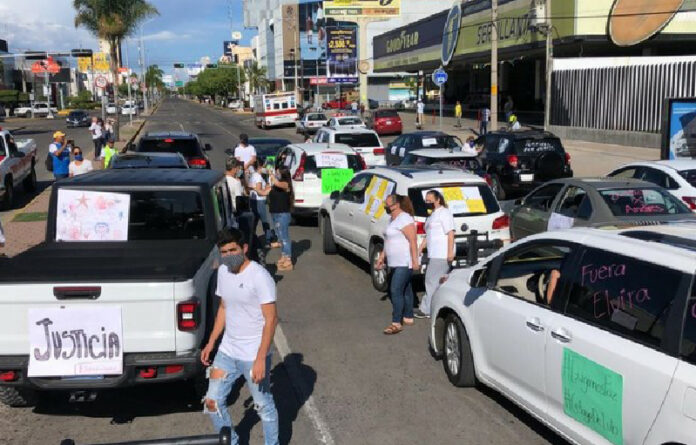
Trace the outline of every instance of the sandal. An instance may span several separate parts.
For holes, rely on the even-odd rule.
[[[401,332],[403,328],[398,325],[392,324],[385,328],[383,332],[386,335],[393,335],[397,334]]]
[[[403,318],[402,323],[404,324],[402,325],[410,326],[414,325],[415,322],[413,318]]]
[[[270,245],[271,249],[280,248],[282,247],[282,243],[278,242],[272,242]]]

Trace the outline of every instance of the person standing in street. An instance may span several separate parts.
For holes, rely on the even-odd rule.
[[[353,100],[351,104],[351,111],[352,115],[356,116],[358,113],[358,105],[357,101]]]
[[[256,162],[256,154],[255,147],[249,144],[248,135],[243,133],[239,137],[239,144],[234,150],[234,157],[242,163],[243,169],[246,173],[250,173],[250,169]]]
[[[244,173],[240,161],[233,157],[229,157],[226,162],[226,180],[232,201],[233,212],[239,228],[245,236],[244,241],[251,249],[255,246],[252,226],[254,222],[254,217],[249,205],[249,198],[246,193],[246,189],[244,181]]]
[[[461,101],[456,101],[455,110],[455,117],[457,118],[457,122],[455,126],[460,128],[461,126],[462,110],[462,106],[460,102]]]
[[[103,128],[99,123],[97,117],[93,117],[92,122],[89,128],[94,146],[94,155],[93,159],[96,160],[101,157],[101,151],[103,140]]]
[[[49,154],[51,157],[53,168],[53,173],[55,180],[60,180],[69,176],[70,152],[70,148],[66,143],[65,134],[60,131],[56,131],[53,135],[54,142],[49,147]]]
[[[514,103],[512,97],[508,96],[506,101],[504,105],[504,109],[506,120],[509,120],[511,115],[513,114],[514,107]]]
[[[115,142],[113,137],[110,137],[104,147],[102,151],[103,161],[103,167],[108,168],[111,160],[117,152],[114,146]]]
[[[294,201],[294,197],[291,174],[287,167],[281,165],[272,176],[270,174],[270,182],[272,187],[268,197],[269,208],[274,226],[279,242],[275,242],[271,244],[272,248],[282,247],[282,256],[276,264],[279,271],[289,271],[293,270],[292,248],[292,241],[289,234],[289,228],[291,220],[291,212]]]
[[[271,229],[267,208],[267,197],[271,190],[261,173],[258,160],[255,160],[250,169],[250,178],[248,184],[251,210],[254,216],[254,220],[252,224],[252,235],[255,239],[257,225],[260,220],[264,234],[264,243],[259,247],[262,249],[269,245],[273,237],[273,233]]]
[[[92,164],[90,160],[84,159],[82,151],[80,147],[76,146],[72,147],[73,161],[69,165],[69,177],[78,176],[89,172],[93,170]]]
[[[515,114],[511,114],[509,118],[509,125],[508,127],[509,131],[517,131],[521,130],[521,125],[518,120],[516,115]]]
[[[112,139],[114,136],[113,121],[111,118],[107,118],[107,120],[104,126],[104,141],[108,142],[109,141],[114,139]]]
[[[424,120],[424,103],[422,102],[422,98],[419,98],[417,104],[417,120],[416,125],[418,129],[422,128],[424,123],[423,118]]]
[[[485,106],[479,111],[480,117],[479,135],[483,135],[487,134],[488,123],[490,120],[491,111],[490,110],[487,106]]]
[[[262,422],[265,445],[277,445],[279,441],[279,419],[270,385],[271,347],[278,320],[276,304],[276,289],[274,280],[265,268],[247,257],[248,246],[244,241],[244,236],[237,228],[224,232],[218,244],[221,257],[221,264],[218,269],[216,295],[221,298],[211,335],[201,353],[201,362],[208,368],[206,372],[209,379],[208,391],[203,400],[203,412],[209,415],[216,432],[226,426],[231,428],[231,444],[239,444],[239,438],[235,432],[227,406],[227,399],[236,380],[242,375],[246,379],[257,412]],[[222,339],[211,366],[210,358],[221,335]]]
[[[415,318],[430,318],[431,312],[430,308],[433,295],[440,285],[440,278],[448,273],[455,254],[454,243],[455,228],[453,215],[447,207],[444,198],[438,190],[429,190],[425,198],[426,208],[431,212],[425,223],[426,237],[418,249],[421,255],[427,247],[428,264],[425,275],[425,294],[419,306],[414,312]]]
[[[413,208],[409,197],[397,195],[391,195],[386,198],[384,206],[391,219],[384,233],[385,244],[384,249],[380,254],[376,266],[378,270],[383,269],[387,263],[391,272],[390,295],[393,309],[392,314],[392,322],[383,332],[387,335],[392,335],[400,333],[403,325],[414,325],[414,295],[411,280],[414,271],[419,269],[419,262],[415,220],[413,216]]]

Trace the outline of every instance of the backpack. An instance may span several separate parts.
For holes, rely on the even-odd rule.
[[[48,153],[46,158],[45,161],[45,167],[49,172],[53,172],[53,161],[52,157],[50,153]]]

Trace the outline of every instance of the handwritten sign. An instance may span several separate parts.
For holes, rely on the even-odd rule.
[[[318,168],[329,168],[348,169],[348,162],[346,154],[336,153],[320,153],[316,159],[316,163]]]
[[[423,147],[430,147],[437,146],[438,144],[437,139],[435,138],[424,138],[423,137],[422,142]]]
[[[123,373],[123,340],[120,306],[101,306],[97,307],[50,308],[28,309],[28,322],[30,346],[28,376],[34,377],[99,375],[117,375]]]
[[[59,189],[57,201],[56,232],[56,241],[84,242],[89,241],[127,241],[130,204],[130,195],[116,193],[63,189]]]
[[[565,414],[600,434],[615,445],[623,445],[622,416],[622,404],[623,382],[622,376],[605,367],[565,347],[563,356],[562,375],[562,384]]]
[[[454,215],[470,213],[486,213],[487,211],[485,204],[479,190],[478,186],[467,186],[463,187],[456,187],[436,188],[443,196],[448,207]],[[421,191],[424,201],[429,189]]]
[[[342,190],[348,182],[352,179],[354,172],[352,169],[343,169],[336,168],[332,169],[326,169],[322,171],[321,179],[322,185],[322,194],[329,194],[334,191]]]
[[[393,192],[395,184],[383,178],[373,177],[366,191],[364,204],[361,209],[366,215],[371,215],[378,219],[382,217],[385,213],[383,206],[383,203],[389,195]]]

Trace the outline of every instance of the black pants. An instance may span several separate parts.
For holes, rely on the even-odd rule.
[[[480,124],[480,129],[479,134],[484,135],[487,133],[487,128],[488,122],[484,121],[481,121]]]
[[[244,234],[245,240],[248,246],[249,257],[254,260],[258,260],[257,250],[258,246],[257,238],[254,232],[256,224],[253,224],[256,222],[253,213],[250,211],[244,211],[237,214],[237,219],[240,231]]]
[[[93,139],[94,147],[94,160],[98,160],[101,155],[101,151],[103,146],[103,139],[101,138],[96,138],[98,139]]]

